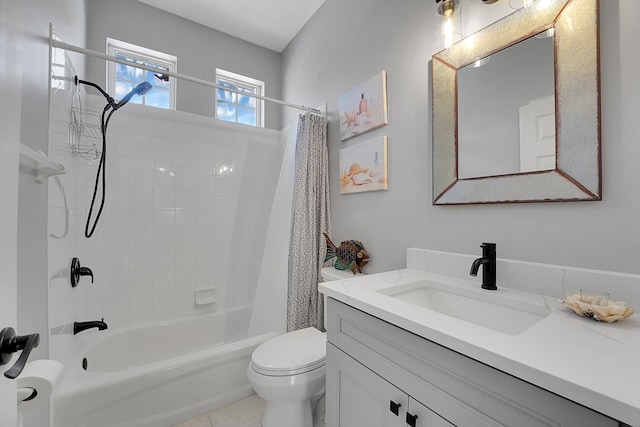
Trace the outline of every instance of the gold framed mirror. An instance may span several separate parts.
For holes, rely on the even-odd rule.
[[[601,165],[598,0],[538,0],[530,6],[517,11],[433,56],[432,67],[433,121],[433,205],[558,201],[601,200]],[[458,71],[470,64],[504,50],[553,27],[555,126],[555,165],[543,170],[464,178],[459,175],[459,160]]]

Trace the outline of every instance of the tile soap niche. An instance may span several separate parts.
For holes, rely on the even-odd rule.
[[[205,305],[210,305],[216,303],[215,294],[215,287],[211,287],[207,288],[196,289],[194,293],[195,295],[195,304],[200,306]]]

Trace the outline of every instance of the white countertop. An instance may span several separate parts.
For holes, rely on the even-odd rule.
[[[326,295],[448,348],[632,426],[640,426],[640,318],[637,313],[625,320],[615,323],[598,322],[580,317],[553,297],[543,297],[552,312],[547,317],[518,335],[509,335],[479,326],[415,305],[400,301],[376,291],[391,286],[422,280],[442,280],[448,278],[432,273],[410,269],[404,269],[343,280],[319,283],[319,291]],[[456,283],[476,287],[477,283],[456,279]],[[499,290],[483,292],[510,292],[499,286]]]

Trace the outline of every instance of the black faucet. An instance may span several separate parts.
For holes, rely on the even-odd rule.
[[[97,328],[100,330],[104,330],[108,328],[108,325],[104,322],[104,318],[100,321],[92,321],[78,322],[74,322],[73,331],[74,335],[75,335],[85,330],[93,328]]]
[[[476,277],[480,266],[483,265],[482,283],[481,288],[489,290],[497,290],[496,281],[496,243],[484,243],[481,245],[482,251],[482,258],[479,258],[473,261],[471,268],[470,275]]]

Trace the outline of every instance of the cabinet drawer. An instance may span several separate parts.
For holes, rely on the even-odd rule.
[[[618,423],[610,418],[439,345],[333,299],[328,299],[327,335],[330,342],[394,385],[454,424],[461,427],[500,426],[536,427],[541,426],[569,426],[581,427],[585,425],[618,427]]]

